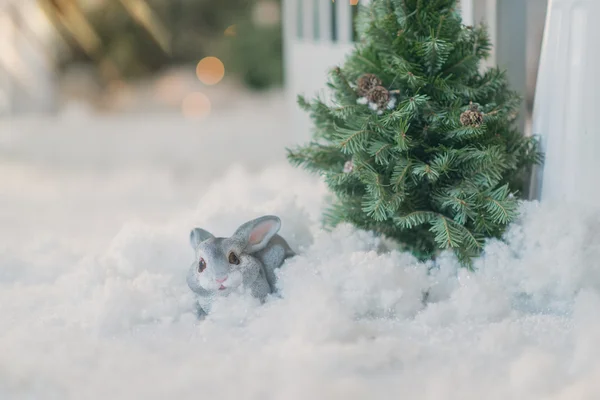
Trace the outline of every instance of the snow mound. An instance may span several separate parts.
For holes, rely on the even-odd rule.
[[[321,183],[288,166],[274,166],[254,175],[238,166],[207,188],[194,211],[182,211],[165,224],[127,223],[104,250],[74,262],[67,244],[58,244],[51,256],[52,263],[62,264],[52,279],[43,272],[48,262],[46,247],[24,255],[9,249],[0,261],[11,273],[0,280],[0,399],[306,399],[555,399],[595,399],[600,397],[600,324],[595,317],[600,306],[599,215],[588,212],[573,213],[535,203],[523,204],[523,218],[508,231],[505,242],[491,241],[473,274],[459,268],[451,255],[444,255],[437,264],[421,263],[408,254],[385,250],[387,244],[370,234],[344,225],[331,232],[321,230],[319,219],[325,189]],[[198,225],[220,236],[230,235],[240,223],[263,214],[277,214],[284,220],[282,234],[300,254],[286,263],[280,272],[281,295],[260,306],[254,299],[233,295],[218,301],[208,319],[199,322],[194,315],[194,299],[184,280],[193,255],[187,240],[189,229]],[[424,293],[428,291],[428,305],[423,302]],[[44,279],[29,279],[39,273]]]

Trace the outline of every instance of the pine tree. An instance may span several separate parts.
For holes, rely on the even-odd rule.
[[[299,105],[309,112],[314,123],[314,134],[312,142],[288,151],[289,162],[321,175],[335,197],[325,216],[325,222],[332,227],[343,221],[393,238],[423,259],[434,256],[443,249],[452,249],[464,265],[471,265],[472,258],[481,252],[486,238],[501,236],[508,224],[518,216],[518,199],[531,166],[543,160],[534,138],[523,136],[514,125],[521,100],[519,95],[509,89],[504,71],[494,67],[483,72],[479,65],[489,54],[491,46],[485,26],[472,27],[463,25],[455,0],[373,0],[368,6],[361,6],[356,21],[359,41],[342,66],[331,70],[329,87],[334,101],[299,99]]]

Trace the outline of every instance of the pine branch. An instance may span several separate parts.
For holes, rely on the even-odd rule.
[[[338,146],[345,154],[349,154],[356,153],[360,151],[364,151],[368,140],[369,133],[370,133],[366,126],[358,130],[346,129],[334,124],[335,131],[338,135]]]
[[[392,157],[394,145],[393,143],[388,143],[380,141],[375,141],[369,146],[368,154],[374,157],[376,163],[380,165],[387,165]]]
[[[506,224],[512,221],[516,217],[518,208],[517,202],[513,199],[508,198],[509,194],[509,189],[508,185],[505,185],[489,193],[489,195],[484,197],[484,207],[494,222],[501,224]]]
[[[426,224],[437,218],[437,214],[433,212],[425,211],[415,211],[408,214],[394,217],[394,221],[403,229],[412,229],[420,225]]]
[[[462,126],[455,129],[449,131],[445,133],[446,137],[454,139],[461,140],[460,141],[473,139],[475,137],[484,135],[486,133],[487,127],[485,124],[483,124],[477,127],[471,126]]]
[[[404,187],[405,181],[407,177],[412,171],[412,164],[411,160],[404,158],[399,159],[394,167],[393,172],[391,177],[391,181],[394,189],[398,192]]]
[[[458,225],[452,224],[450,220],[442,216],[439,216],[431,222],[431,230],[435,235],[435,242],[443,249],[460,247],[463,243],[461,233],[457,227]]]
[[[336,67],[331,70],[330,75],[330,79],[329,86],[334,90],[336,101],[339,103],[356,103],[357,95],[354,88],[350,84],[340,68]]]
[[[440,175],[440,171],[439,171],[431,165],[420,161],[416,161],[412,170],[412,174],[416,177],[420,179],[425,178],[430,182],[435,182],[439,179]]]
[[[375,193],[370,192],[365,195],[363,202],[363,210],[367,215],[371,217],[376,221],[385,221],[388,217],[388,213],[385,202],[384,198],[376,195]]]

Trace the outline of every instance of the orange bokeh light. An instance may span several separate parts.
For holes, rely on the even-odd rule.
[[[232,37],[236,36],[237,32],[236,25],[231,25],[224,31],[224,35],[227,37]]]
[[[359,1],[360,0],[350,0],[350,4],[353,6],[354,6],[358,5]]]
[[[211,110],[211,103],[209,98],[204,94],[199,92],[191,93],[184,98],[181,105],[182,113],[186,118],[201,119],[205,118],[210,114]]]
[[[225,74],[225,70],[224,65],[221,60],[216,57],[206,57],[197,64],[196,70],[196,74],[199,80],[203,83],[207,85],[214,85],[220,82],[223,78]]]

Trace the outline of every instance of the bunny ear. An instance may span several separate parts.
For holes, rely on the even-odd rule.
[[[200,228],[195,228],[191,230],[190,235],[190,242],[191,246],[195,249],[197,248],[199,244],[206,240],[214,237],[212,234]]]
[[[246,243],[245,251],[252,253],[264,249],[270,240],[279,230],[281,226],[281,220],[275,216],[264,216],[248,222],[240,226],[232,236]]]

